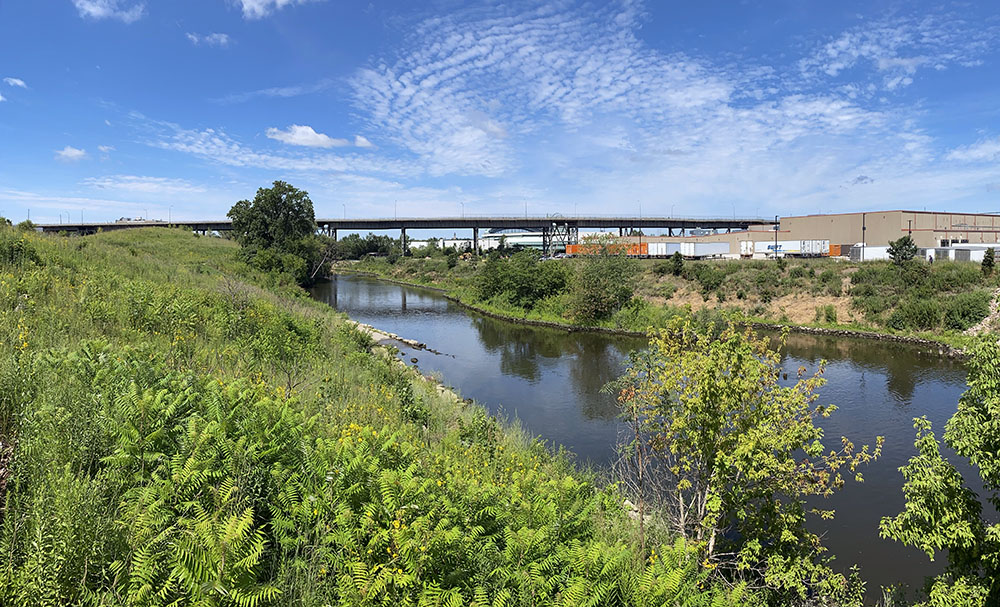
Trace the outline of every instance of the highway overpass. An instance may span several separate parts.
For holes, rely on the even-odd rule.
[[[546,243],[555,242],[566,244],[577,242],[579,229],[618,229],[620,234],[639,229],[667,229],[672,235],[675,230],[682,234],[695,229],[732,231],[747,229],[751,226],[769,226],[775,224],[773,219],[756,217],[705,217],[569,216],[554,215],[550,216],[512,216],[508,217],[488,216],[364,218],[316,218],[316,224],[320,231],[336,238],[339,231],[354,232],[381,230],[400,230],[401,238],[406,239],[406,231],[416,229],[438,230],[459,229],[471,229],[476,243],[481,229],[500,229],[541,230]],[[45,224],[38,226],[42,231],[82,235],[104,231],[152,227],[184,227],[200,233],[224,232],[232,230],[232,221],[226,220],[188,220],[169,223],[162,221],[127,221]]]

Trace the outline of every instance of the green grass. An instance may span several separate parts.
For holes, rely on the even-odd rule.
[[[733,604],[750,600],[742,588],[712,582],[691,552],[654,524],[649,553],[637,550],[635,526],[621,507],[622,496],[534,442],[399,365],[328,307],[312,301],[284,276],[259,274],[240,262],[234,243],[167,229],[131,230],[64,239],[0,228],[0,485],[4,506],[0,528],[0,603],[7,605],[434,605]]]

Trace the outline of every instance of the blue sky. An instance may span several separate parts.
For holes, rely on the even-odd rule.
[[[221,218],[235,201],[280,178],[310,192],[318,216],[429,216],[475,214],[575,213],[667,215],[764,215],[900,208],[1000,212],[1000,6],[995,2],[824,2],[806,0],[667,2],[341,2],[317,0],[0,0],[0,215],[43,222],[116,219],[121,216]]]

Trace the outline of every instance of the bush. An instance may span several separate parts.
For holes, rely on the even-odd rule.
[[[836,323],[838,319],[836,308],[832,305],[826,305],[816,307],[816,322]]]
[[[941,321],[942,312],[939,304],[936,300],[911,299],[906,301],[891,314],[887,324],[891,328],[899,330],[930,330],[938,327]]]
[[[477,274],[475,282],[476,295],[482,300],[486,301],[502,295],[512,304],[520,308],[531,309],[541,300],[563,292],[567,287],[569,280],[569,272],[563,264],[554,260],[540,262],[540,255],[536,250],[527,249],[518,252],[505,260],[495,253],[490,255]]]
[[[581,322],[588,323],[608,318],[624,306],[633,297],[635,289],[635,280],[638,273],[638,267],[635,261],[626,257],[623,253],[613,253],[610,246],[603,246],[600,253],[588,256],[580,261],[571,292],[573,296],[572,308],[574,317]]]
[[[992,295],[986,291],[974,291],[959,294],[950,299],[944,315],[944,326],[948,329],[963,331],[978,323],[989,314]]]

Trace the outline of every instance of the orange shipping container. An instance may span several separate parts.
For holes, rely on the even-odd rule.
[[[648,255],[648,243],[635,243],[627,245],[621,244],[613,244],[608,247],[612,252],[619,253],[623,252],[627,255],[632,256],[643,256]],[[601,245],[575,244],[568,244],[566,247],[566,254],[571,255],[581,255],[596,254],[600,251]]]

